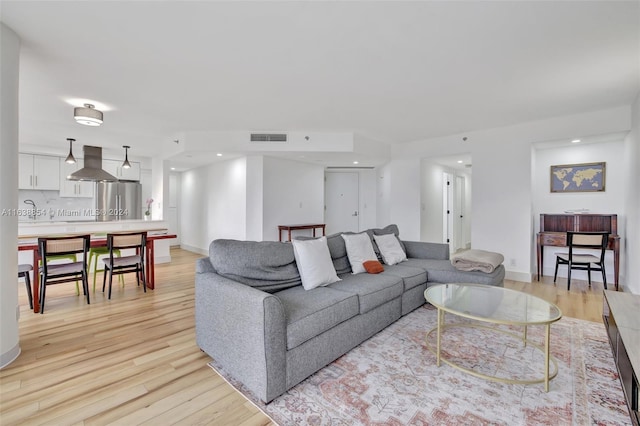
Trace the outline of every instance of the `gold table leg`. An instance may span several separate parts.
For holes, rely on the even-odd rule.
[[[550,341],[550,324],[545,325],[545,366],[544,364],[545,371],[544,376],[545,392],[549,392],[549,377],[550,347],[549,349]]]

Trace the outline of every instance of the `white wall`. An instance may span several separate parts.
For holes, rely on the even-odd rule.
[[[19,130],[18,103],[20,38],[9,28],[0,22],[0,90],[2,94],[0,101],[0,143],[3,147],[0,151],[0,207],[10,209],[18,208],[18,150]],[[0,368],[10,363],[20,354],[18,320],[19,314],[17,273],[18,257],[16,247],[18,223],[18,217],[13,215],[0,215],[0,284],[0,343]]]
[[[263,176],[264,188],[264,197],[263,240],[278,241],[278,225],[309,223],[324,223],[324,167],[319,165],[288,160],[271,157],[264,157],[264,172]],[[296,231],[296,235],[311,235],[311,231]]]
[[[421,181],[420,162],[420,158],[405,158],[393,159],[390,163],[390,172],[391,176],[389,201],[390,205],[390,219],[389,223],[394,223],[398,225],[401,238],[406,240],[415,241],[420,239],[420,186]]]
[[[364,230],[377,227],[377,183],[378,178],[376,170],[372,169],[366,170],[359,170],[359,204],[360,220],[359,222],[360,230]]]
[[[625,290],[640,295],[640,93],[631,109],[631,118],[632,122],[631,131],[624,142],[625,147],[624,152],[626,175],[625,206],[626,214],[626,232],[620,236],[625,240],[625,249],[621,256],[628,260],[622,267],[622,272],[626,278],[624,285]]]
[[[261,156],[248,156],[183,172],[181,180],[181,190],[180,205],[189,207],[182,208],[180,216],[181,244],[184,248],[206,254],[211,240],[222,238],[278,241],[277,225],[313,222],[322,223],[324,204],[324,168],[318,165]]]
[[[504,255],[509,278],[527,281],[531,280],[532,231],[531,206],[532,202],[531,189],[531,145],[525,141],[518,140],[517,136],[510,135],[504,138],[489,138],[480,146],[475,147],[472,151],[473,161],[473,184],[472,201],[473,215],[471,225],[471,246],[476,249],[498,252]]]
[[[246,183],[247,187],[246,214],[247,219],[246,230],[246,240],[262,241],[264,237],[264,206],[263,202],[264,198],[264,156],[247,156],[247,174]]]
[[[211,241],[218,238],[245,239],[246,235],[246,158],[240,158],[195,169],[184,172],[182,177],[180,202],[182,206],[189,206],[183,209],[180,216],[181,244],[185,249],[206,253]]]
[[[376,204],[377,220],[376,227],[383,227],[391,223],[391,182],[392,178],[391,173],[391,167],[390,163],[384,164],[386,165],[381,166],[376,169],[377,183],[377,191]]]
[[[169,176],[169,199],[167,205],[167,214],[165,218],[168,224],[169,233],[177,235],[177,238],[169,240],[169,244],[172,246],[180,246],[180,231],[179,227],[180,219],[180,212],[181,210],[179,200],[180,200],[181,182],[181,173],[172,172]],[[141,175],[141,182],[143,190],[143,204],[146,208],[145,200],[147,200],[144,195],[145,194],[144,190],[143,177],[147,174],[143,171]]]
[[[625,145],[623,140],[619,139],[601,143],[585,144],[581,143],[552,148],[536,149],[533,174],[533,214],[534,234],[540,231],[540,213],[562,213],[567,210],[586,209],[591,213],[618,214],[618,235],[625,235],[625,191],[627,183],[625,160],[623,156]],[[550,166],[555,165],[600,162],[606,161],[605,192],[550,193]],[[543,275],[553,275],[555,264],[555,253],[559,251],[567,251],[552,247],[545,247]],[[614,283],[613,253],[608,250],[606,266],[608,283]],[[574,271],[571,276],[580,279],[588,279],[585,271]],[[560,267],[558,277],[567,277],[567,267]],[[601,273],[596,273],[591,275],[593,281],[602,282]],[[624,238],[620,244],[624,247]],[[623,257],[620,263],[624,263]]]
[[[589,135],[599,135],[627,131],[631,128],[630,107],[619,107],[606,110],[530,122],[508,127],[491,129],[397,145],[393,156],[409,161],[418,158],[470,153],[473,159],[472,198],[473,213],[471,239],[472,247],[500,252],[504,255],[508,278],[524,281],[530,280],[535,267],[533,252],[535,247],[534,230],[532,216],[532,143],[562,139],[566,140]],[[392,211],[407,210],[416,212],[415,217],[407,215],[405,224],[399,224],[402,233],[408,224],[420,237],[420,208],[414,203],[421,195],[418,189],[418,194],[392,198]],[[391,195],[395,195],[396,190],[408,189],[412,194],[416,179],[410,173],[393,168]],[[417,170],[418,180],[420,175],[418,165]]]
[[[432,158],[422,159],[421,168],[421,203],[420,207],[421,215],[421,235],[420,240],[428,242],[441,243],[444,241],[443,219],[443,204],[444,200],[443,187],[443,174],[446,170],[443,166],[435,162]]]

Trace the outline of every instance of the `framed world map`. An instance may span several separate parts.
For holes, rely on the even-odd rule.
[[[597,163],[569,164],[570,165],[552,165],[550,168],[550,192],[590,192],[605,191],[605,162],[599,162]]]

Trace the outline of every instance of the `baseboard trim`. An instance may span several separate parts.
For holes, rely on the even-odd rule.
[[[180,247],[182,249],[199,254],[206,256],[209,254],[207,249],[202,249],[192,246],[184,244],[181,244]]]
[[[18,342],[15,346],[8,351],[0,355],[0,369],[1,369],[10,364],[17,359],[21,352],[21,349]]]
[[[168,256],[155,256],[154,258],[154,262],[155,264],[170,263],[171,261],[171,257],[170,255]]]
[[[529,273],[521,272],[509,271],[507,270],[505,274],[505,278],[511,280],[530,283],[531,281],[532,283],[532,278],[533,274]]]

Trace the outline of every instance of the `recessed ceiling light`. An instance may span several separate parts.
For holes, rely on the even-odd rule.
[[[222,153],[217,153],[216,156],[221,157],[222,155]]]
[[[458,164],[462,164],[464,162],[462,160],[458,160],[457,162]]]
[[[172,170],[176,170],[176,168],[174,167],[169,168]]]
[[[574,143],[579,143],[582,141],[579,139],[575,139],[570,142]]]
[[[359,164],[359,162],[357,161],[353,161],[353,164]]]

